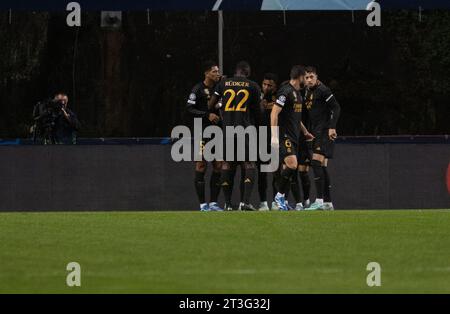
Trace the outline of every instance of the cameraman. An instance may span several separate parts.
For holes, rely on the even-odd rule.
[[[68,97],[66,93],[61,92],[56,94],[53,98],[40,102],[35,106],[33,114],[35,122],[35,124],[32,129],[34,141],[38,138],[45,144],[76,144],[77,136],[77,131],[79,130],[80,124],[75,113],[68,109]]]
[[[56,144],[76,144],[77,136],[77,131],[79,130],[80,124],[75,113],[68,108],[68,102],[69,100],[67,94],[60,92],[55,95],[54,99],[56,103],[60,104],[60,113],[57,117],[55,121],[54,136]]]

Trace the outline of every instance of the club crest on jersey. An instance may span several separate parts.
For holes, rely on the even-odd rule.
[[[195,93],[191,93],[189,96],[189,99],[193,101],[196,100],[196,96]]]
[[[300,103],[294,103],[293,110],[294,108],[294,112],[302,112],[302,104]]]
[[[286,96],[282,95],[280,96],[279,96],[278,100],[283,103],[286,101]]]

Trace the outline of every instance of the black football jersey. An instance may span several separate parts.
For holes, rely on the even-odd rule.
[[[222,99],[221,101],[222,105],[220,109],[224,127],[229,126],[241,126],[245,127],[259,124],[260,120],[260,110],[261,91],[257,83],[244,77],[235,76],[230,78],[223,79],[217,86],[215,92],[216,96]]]
[[[301,94],[288,82],[281,86],[277,93],[276,105],[281,107],[282,109],[278,117],[278,121],[279,131],[280,137],[285,137],[289,138],[292,142],[298,143],[300,138],[302,117],[303,103]]]
[[[340,114],[340,106],[329,88],[320,82],[318,85],[313,88],[306,89],[305,100],[305,106],[308,112],[308,117],[310,130],[313,134],[320,133],[325,129],[331,128],[335,128]]]
[[[205,82],[200,82],[193,87],[187,101],[187,110],[191,119],[196,117],[203,118],[202,123],[204,127],[210,125],[211,123],[208,118],[209,113],[208,108],[208,102],[212,95],[214,91],[214,87],[210,88],[203,83]]]

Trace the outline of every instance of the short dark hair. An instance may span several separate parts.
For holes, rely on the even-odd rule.
[[[241,61],[237,63],[235,70],[236,72],[240,72],[247,77],[250,76],[251,70],[250,64],[246,61]]]
[[[294,65],[291,70],[290,74],[290,78],[293,79],[298,79],[300,77],[305,75],[305,70],[304,66],[300,65]]]
[[[211,60],[207,60],[202,63],[202,69],[203,73],[210,71],[213,67],[218,66],[217,62],[215,62]]]
[[[317,69],[313,66],[308,66],[305,68],[305,72],[308,73],[312,73],[317,74]]]
[[[271,80],[275,82],[275,84],[279,85],[278,84],[278,75],[274,73],[272,73],[268,72],[270,73],[265,73],[263,79],[264,80]]]

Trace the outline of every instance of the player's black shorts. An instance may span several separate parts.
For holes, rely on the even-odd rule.
[[[231,141],[227,141],[227,137],[224,138],[223,151],[223,160],[229,162],[248,162],[250,161],[257,162],[258,158],[258,152],[257,139],[253,139],[255,142],[256,146],[253,147],[254,151],[251,153],[250,151],[251,147],[249,139],[247,135],[244,142],[242,146],[238,141],[236,137]],[[233,148],[228,147],[227,144],[233,144]],[[227,151],[230,151],[231,156],[227,156]]]
[[[313,142],[311,141],[307,141],[303,137],[300,141],[299,145],[299,149],[297,157],[298,159],[298,164],[306,166],[310,164],[310,162],[312,159],[312,155],[313,151],[312,150],[312,146]]]
[[[315,137],[313,141],[313,152],[317,154],[323,155],[326,158],[331,159],[333,158],[335,142],[333,140],[329,139],[328,130],[329,129],[323,129],[322,131],[314,133],[313,134]]]
[[[286,137],[281,137],[280,140],[279,144],[280,150],[280,161],[283,161],[286,157],[291,156],[298,156],[299,147],[297,143],[297,142],[291,140],[290,138]]]
[[[211,122],[210,124],[208,120],[203,119],[201,133],[197,133],[193,132],[196,131],[192,125],[189,126],[191,134],[192,134],[191,147],[192,151],[194,155],[194,160],[201,159],[201,160],[205,160],[204,158],[204,154],[205,146],[208,142],[212,140],[211,138],[203,137],[204,132],[207,127],[211,126]],[[196,141],[196,136],[200,137],[200,141]],[[215,148],[213,148],[211,153],[215,153]]]
[[[206,143],[211,140],[208,138],[202,138],[201,141],[196,143],[194,139],[193,138],[192,142],[194,153],[194,155],[199,156],[204,160],[204,151]]]
[[[211,138],[202,137],[200,141],[201,142],[195,142],[195,139],[192,139],[193,150],[194,156],[199,157],[203,160],[205,160],[204,158],[204,154],[205,146],[208,142],[212,140]],[[213,147],[211,152],[212,152],[214,155],[216,151],[216,147]],[[220,161],[223,159],[219,158],[217,159],[214,160]]]

